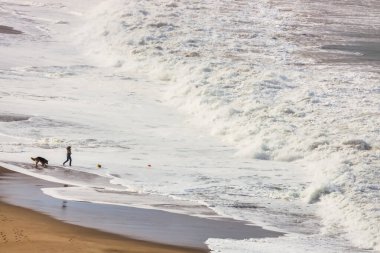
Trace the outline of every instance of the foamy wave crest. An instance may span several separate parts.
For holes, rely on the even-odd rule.
[[[379,80],[379,74],[368,72],[363,66],[352,69],[339,65],[326,64],[322,65],[309,58],[302,58],[297,52],[308,49],[296,44],[297,35],[312,28],[312,24],[307,25],[295,34],[289,33],[299,21],[290,11],[280,11],[265,1],[208,1],[202,2],[182,1],[178,3],[167,1],[135,1],[114,0],[105,2],[90,12],[88,16],[89,21],[79,33],[88,53],[103,63],[123,71],[132,71],[144,74],[157,82],[167,84],[166,97],[168,102],[193,116],[194,123],[210,129],[211,133],[238,147],[237,155],[266,160],[297,161],[317,175],[303,195],[308,203],[318,203],[326,230],[335,230],[359,246],[380,250],[379,179],[378,169],[380,164],[379,149],[380,103],[378,86],[374,80]],[[334,200],[338,202],[334,207],[337,211],[333,213],[329,211]],[[368,217],[354,220],[351,217]]]
[[[283,252],[302,253],[306,252],[321,253],[352,252],[366,252],[364,251],[358,251],[357,249],[353,249],[348,246],[342,246],[342,242],[336,239],[330,239],[329,243],[326,246],[324,239],[314,235],[304,236],[299,236],[293,234],[278,238],[251,239],[245,240],[233,240],[229,239],[225,240],[219,239],[210,239],[206,242],[211,250],[211,252],[236,253],[244,252],[257,253],[272,253]]]

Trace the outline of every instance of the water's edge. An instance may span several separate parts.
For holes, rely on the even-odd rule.
[[[242,222],[228,219],[220,219],[216,220],[201,218],[180,214],[175,214],[163,211],[122,206],[99,204],[87,202],[69,201],[63,201],[44,194],[40,188],[53,187],[58,187],[63,185],[46,181],[11,171],[0,167],[0,189],[2,201],[15,205],[30,209],[46,214],[64,222],[96,229],[117,234],[135,239],[143,240],[165,244],[186,247],[206,249],[205,241],[209,238],[220,238],[243,239],[253,238],[276,237],[283,235],[282,233],[266,230],[256,226],[248,225]]]

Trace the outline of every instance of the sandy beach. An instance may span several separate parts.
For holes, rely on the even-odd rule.
[[[93,253],[100,252],[164,252],[205,252],[207,251],[189,249],[135,240],[116,235],[65,223],[54,219],[48,216],[34,211],[0,202],[0,248],[2,252],[14,253],[31,252],[63,252],[67,253],[74,252],[89,252]]]
[[[3,196],[0,196],[0,248],[1,252],[14,253],[31,252],[63,252],[67,253],[74,252],[89,252],[93,253],[100,252],[158,252],[207,252],[207,250],[173,246],[132,239],[122,236],[97,230],[70,224],[57,220],[47,215],[28,209],[5,203]],[[0,168],[0,172],[5,173],[10,171]]]
[[[245,239],[249,238],[278,237],[283,234],[239,221],[223,218],[211,219],[150,209],[92,203],[84,201],[67,201],[54,198],[43,193],[41,188],[60,187],[64,185],[47,181],[0,167],[0,249],[5,249],[9,252],[51,252],[50,249],[57,248],[64,252],[126,252],[209,252],[205,242],[209,238],[226,238]],[[29,251],[31,247],[34,251]]]

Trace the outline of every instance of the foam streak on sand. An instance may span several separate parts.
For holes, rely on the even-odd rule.
[[[62,4],[51,0],[17,3],[2,0],[0,21],[16,28],[23,27],[24,36],[2,35],[0,69],[0,119],[1,153],[3,161],[23,162],[33,154],[44,156],[55,165],[64,161],[64,146],[73,146],[74,165],[81,164],[80,170],[93,173],[97,162],[104,166],[95,173],[111,179],[107,184],[117,184],[132,191],[188,201],[212,208],[217,214],[281,229],[292,234],[281,239],[281,245],[300,248],[326,252],[351,251],[359,252],[363,249],[380,250],[379,190],[380,144],[380,103],[378,38],[379,24],[379,6],[376,0],[356,1],[329,1],[287,0],[197,1],[187,0],[176,2],[162,0],[152,1],[126,0],[66,2]],[[211,249],[243,252],[247,249],[274,252],[272,240],[247,240],[243,243],[209,239]],[[46,192],[57,197],[79,199],[91,191],[53,189]],[[96,193],[85,196],[96,202]],[[108,199],[107,192],[102,192],[100,200]],[[46,171],[48,177],[59,177]],[[20,165],[19,170],[31,173]]]

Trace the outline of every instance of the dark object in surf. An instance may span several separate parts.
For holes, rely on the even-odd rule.
[[[36,158],[31,157],[32,160],[36,162],[35,168],[36,166],[36,168],[38,167],[38,163],[41,163],[42,167],[46,168],[48,163],[48,160],[44,159],[46,158],[40,157],[34,157]]]

